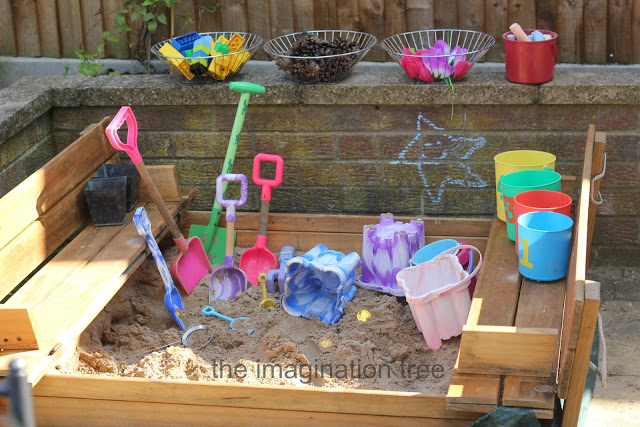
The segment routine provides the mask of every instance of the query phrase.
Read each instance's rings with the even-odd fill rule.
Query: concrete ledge
[[[266,94],[252,98],[252,103],[267,105],[375,105],[496,105],[575,104],[636,105],[640,103],[640,72],[628,71],[603,73],[597,72],[557,72],[554,81],[541,85],[520,85],[507,82],[502,72],[470,72],[465,80],[454,85],[455,95],[447,84],[416,84],[398,70],[394,72],[367,72],[355,71],[344,80],[336,84],[300,85],[287,79],[283,73],[240,73],[236,79],[255,82],[268,88]],[[24,77],[12,85],[0,91],[0,140],[6,140],[51,107],[135,105],[159,106],[164,105],[235,105],[239,96],[229,91],[225,83],[198,85],[183,85],[170,75],[91,76],[58,76]]]

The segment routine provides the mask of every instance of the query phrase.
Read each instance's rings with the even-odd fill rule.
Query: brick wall
[[[56,151],[53,142],[53,125],[50,111],[39,117],[17,133],[0,144],[0,198],[56,155]]]
[[[588,124],[594,123],[598,130],[607,132],[607,175],[601,187],[606,203],[598,209],[592,262],[636,265],[640,255],[638,203],[640,199],[638,160],[640,156],[640,77],[636,76],[629,87],[619,87],[628,77],[607,77],[611,85],[603,88],[601,79],[572,81],[572,76],[557,76],[553,83],[540,86],[511,85],[498,75],[474,76],[457,86],[452,117],[450,89],[444,85],[413,85],[402,80],[368,82],[366,75],[350,85],[298,86],[281,78],[251,76],[248,80],[267,85],[267,94],[251,97],[233,171],[251,175],[253,157],[260,152],[280,154],[285,160],[283,185],[273,191],[271,212],[374,214],[385,212],[413,215],[492,216],[495,211],[495,187],[493,157],[503,151],[517,149],[538,149],[557,155],[557,171],[567,175],[580,175]],[[61,151],[89,124],[116,113],[121,105],[131,105],[138,121],[140,151],[147,164],[176,164],[181,184],[199,189],[192,209],[209,210],[214,200],[216,176],[220,173],[239,98],[223,86],[183,87],[167,76],[131,77],[109,85],[97,79],[83,81],[85,85],[54,93],[51,117],[55,150]],[[258,211],[260,188],[251,185],[248,203],[242,210]]]

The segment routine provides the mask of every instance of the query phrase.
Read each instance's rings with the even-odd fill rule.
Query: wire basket
[[[382,48],[400,65],[409,77],[416,81],[429,82],[427,83],[442,81],[448,82],[461,80],[471,68],[495,43],[495,38],[485,33],[468,30],[444,29],[408,32],[385,38],[381,43]]]
[[[239,32],[207,32],[199,33],[200,37],[210,36],[214,42],[223,37],[229,41],[237,41],[236,51],[214,56],[198,56],[192,57],[178,56],[182,53],[168,55],[161,53],[161,49],[168,43],[171,47],[171,42],[183,36],[165,40],[154,45],[151,50],[168,68],[171,74],[184,84],[200,84],[228,80],[240,71],[253,55],[257,49],[263,42],[263,38],[255,34]],[[235,35],[242,38],[233,39]]]
[[[321,82],[332,83],[343,79],[376,43],[377,39],[370,34],[353,31],[331,30],[315,31],[301,32],[284,35],[268,41],[264,44],[263,49],[275,62],[279,69],[285,71],[290,78],[302,83],[316,83]],[[320,41],[324,40],[333,46],[340,45],[341,39],[349,43],[355,43],[351,46],[356,50],[345,53],[313,56],[290,56],[290,50],[296,42],[300,42],[306,35],[316,35]],[[331,50],[327,44],[319,44],[317,51],[319,52]]]

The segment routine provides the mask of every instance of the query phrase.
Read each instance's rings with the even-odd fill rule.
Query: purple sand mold
[[[402,269],[410,265],[410,260],[414,253],[424,246],[424,223],[418,219],[412,220],[408,223],[394,222],[393,214],[381,214],[380,224],[364,226],[363,234],[362,274],[356,283],[361,287],[387,293],[398,296],[403,296],[402,291],[397,284],[396,275]]]

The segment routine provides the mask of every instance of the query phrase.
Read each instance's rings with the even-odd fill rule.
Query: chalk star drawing
[[[444,133],[440,136],[436,135],[426,135],[422,139],[423,133],[418,133],[404,148],[398,155],[398,159],[389,163],[391,164],[412,165],[416,166],[427,194],[433,204],[439,204],[447,184],[464,185],[466,180],[460,178],[456,179],[446,176],[438,182],[433,182],[435,177],[428,177],[425,166],[442,164],[437,160],[450,160],[450,148],[457,150],[464,150],[466,145],[471,145],[466,150],[457,160],[465,160],[470,158],[475,152],[486,144],[486,139],[482,137],[474,137],[454,136]],[[470,166],[463,162],[452,162],[463,168],[467,174],[467,183],[469,187],[480,188],[487,186],[487,182],[471,170]],[[422,124],[440,132],[444,130],[419,113],[417,121],[417,131],[421,131]],[[419,160],[406,160],[407,153],[415,146],[421,142],[423,149]],[[438,147],[443,146],[440,156],[429,158],[425,152],[430,147]],[[449,147],[444,145],[452,145]],[[431,189],[428,187],[436,187]]]

